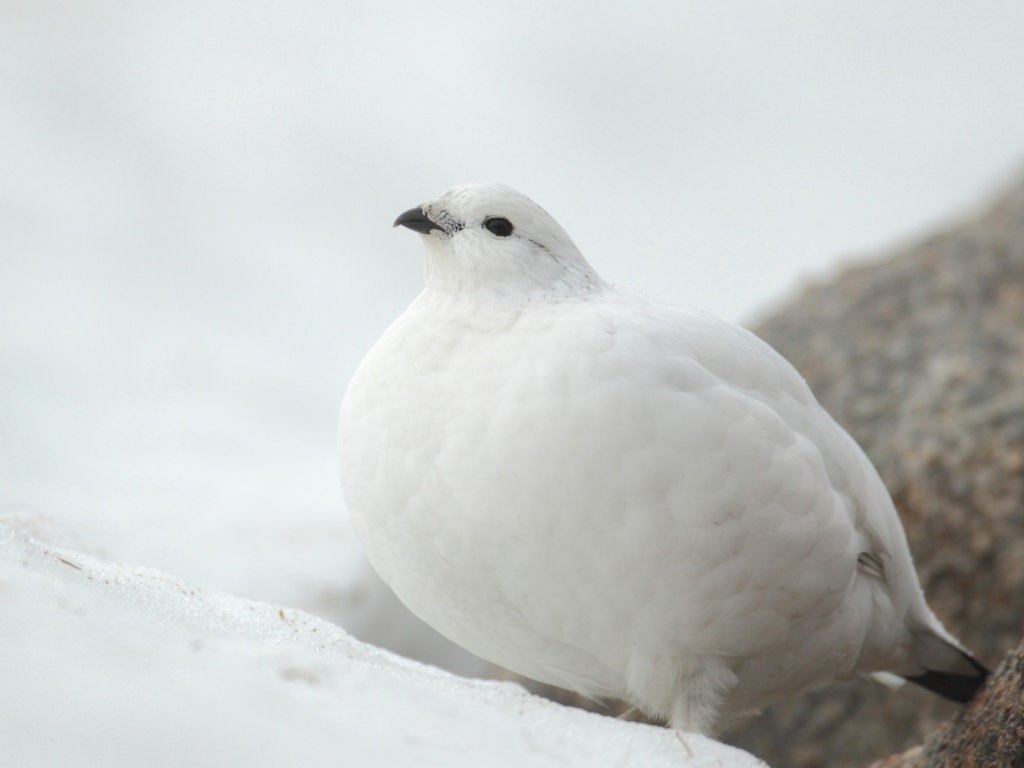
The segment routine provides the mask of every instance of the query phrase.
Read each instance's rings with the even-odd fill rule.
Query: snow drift
[[[714,766],[742,768],[765,765],[746,753],[696,735],[678,736],[669,730],[620,721],[564,707],[530,695],[515,684],[467,680],[359,642],[334,625],[303,612],[194,588],[158,571],[108,562],[54,544],[64,542],[59,531],[22,519],[15,526],[0,524],[0,721],[5,765],[29,767],[55,765],[98,766],[345,765],[432,766]],[[52,544],[28,536],[26,527]]]

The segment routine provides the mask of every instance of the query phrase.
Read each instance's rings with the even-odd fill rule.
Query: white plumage
[[[925,603],[896,511],[879,477],[859,447],[818,404],[800,375],[754,334],[704,313],[660,303],[601,281],[554,219],[529,199],[499,184],[459,186],[396,221],[422,233],[427,252],[426,289],[373,347],[353,378],[342,405],[339,438],[344,496],[375,569],[414,613],[471,652],[523,675],[593,696],[621,697],[678,728],[711,733],[775,700],[820,683],[875,671],[893,671],[961,701],[972,693],[985,674],[945,631]]]

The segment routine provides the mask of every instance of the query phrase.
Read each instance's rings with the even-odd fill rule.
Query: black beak
[[[393,227],[402,226],[423,234],[428,234],[433,230],[438,230],[443,231],[442,227],[430,220],[420,206],[409,210],[401,214],[394,222]]]

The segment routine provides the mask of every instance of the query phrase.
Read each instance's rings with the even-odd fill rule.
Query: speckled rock
[[[1024,765],[1024,643],[1002,662],[983,691],[949,722],[928,737],[924,744],[877,762],[870,768],[986,768],[990,766],[1005,768]]]
[[[922,582],[937,615],[984,661],[993,666],[1024,636],[1024,182],[985,213],[877,262],[846,270],[827,284],[813,287],[754,329],[800,369],[825,407],[853,434],[879,469],[901,513]],[[778,766],[861,766],[918,743],[958,708],[910,685],[895,693],[865,681],[830,688],[775,707],[735,731],[729,740]]]

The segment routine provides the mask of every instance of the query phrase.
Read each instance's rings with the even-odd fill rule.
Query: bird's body
[[[859,447],[818,404],[799,374],[770,347],[747,331],[703,313],[658,303],[602,282],[554,220],[527,199],[497,184],[455,188],[405,224],[423,232],[428,245],[427,288],[384,335],[360,366],[342,405],[340,436],[343,488],[352,516],[375,568],[414,613],[475,654],[532,678],[594,696],[623,698],[681,728],[710,732],[764,705],[820,683],[884,669],[913,678],[931,674],[976,682],[984,673],[942,628],[924,601],[895,509],[880,479]]]

